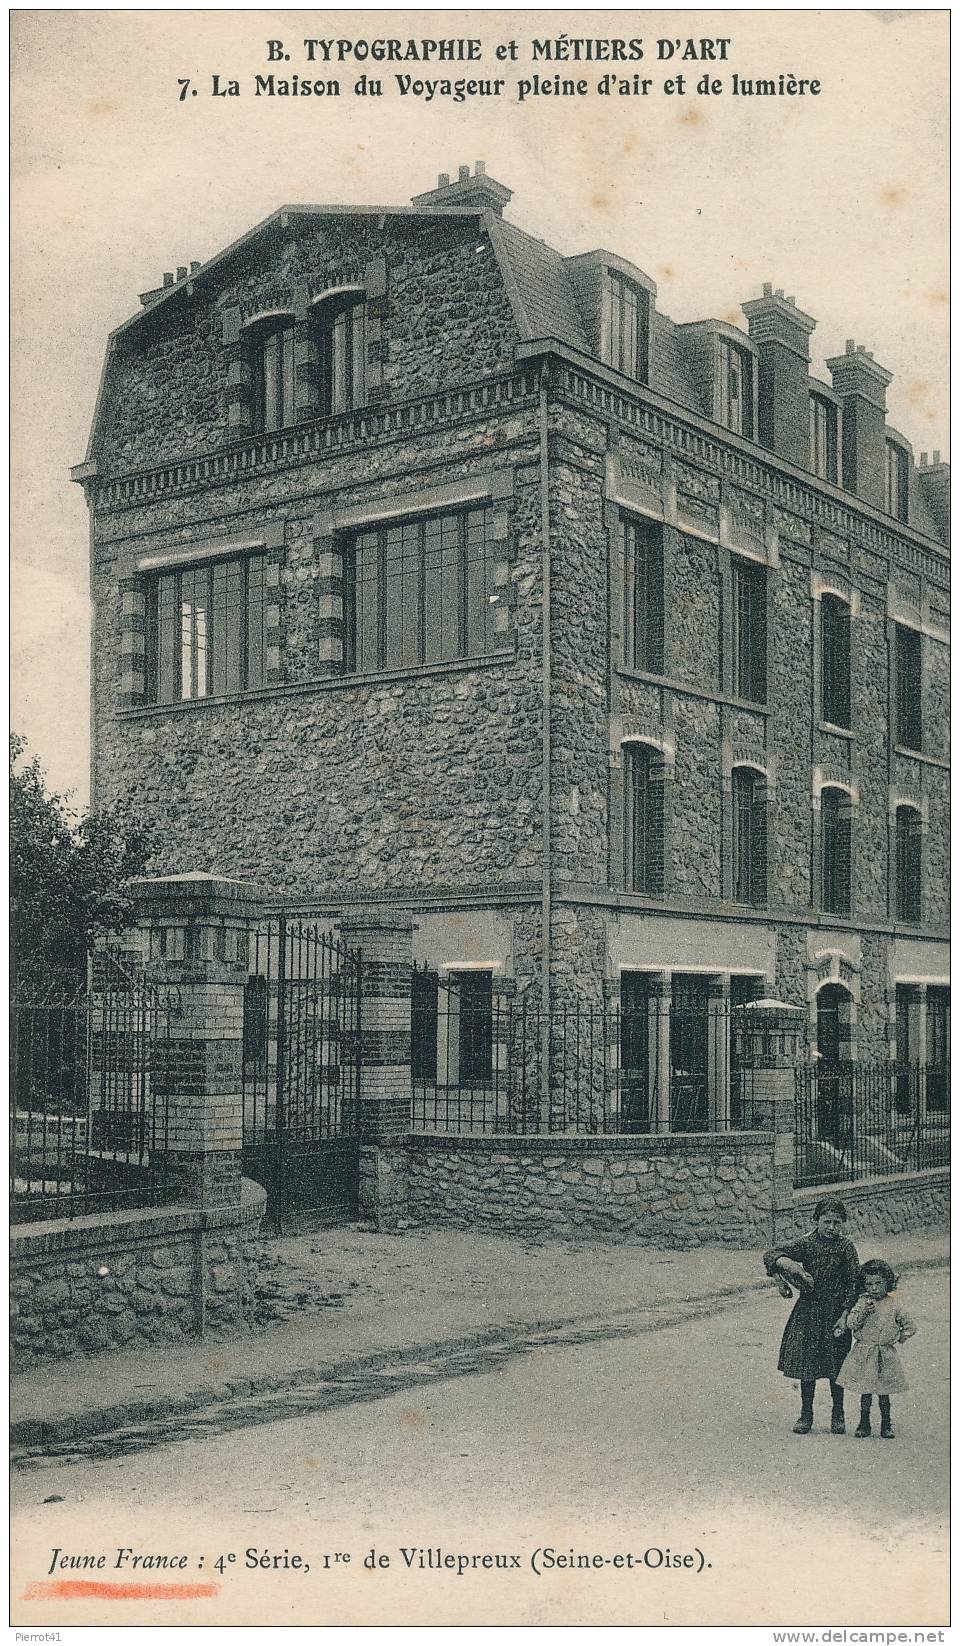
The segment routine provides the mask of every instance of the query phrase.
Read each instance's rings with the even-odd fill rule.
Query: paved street
[[[105,1580],[138,1575],[113,1566],[116,1547],[189,1555],[189,1566],[172,1576],[218,1592],[151,1603],[153,1621],[334,1622],[943,1624],[946,1620],[947,1413],[947,1272],[927,1271],[907,1277],[902,1292],[921,1329],[902,1354],[912,1389],[894,1402],[897,1441],[860,1441],[827,1433],[828,1401],[821,1397],[811,1437],[790,1434],[798,1397],[774,1367],[786,1305],[771,1290],[729,1302],[717,1312],[669,1307],[658,1318],[612,1317],[600,1327],[519,1336],[516,1342],[357,1375],[350,1386],[309,1386],[281,1399],[171,1422],[155,1431],[78,1442],[71,1462],[49,1457],[14,1478],[13,1505],[18,1583],[45,1579],[53,1550],[107,1553]],[[15,1616],[21,1622],[145,1622],[142,1600],[22,1600]],[[406,1564],[400,1550],[440,1549],[442,1553],[517,1556],[520,1565],[465,1572]],[[535,1550],[611,1557],[599,1569],[530,1568]],[[301,1555],[311,1570],[246,1570],[246,1549]],[[655,1563],[668,1548],[671,1559],[693,1553],[694,1568]],[[371,1571],[362,1564],[372,1547],[391,1563]],[[217,1555],[237,1555],[216,1572]]]

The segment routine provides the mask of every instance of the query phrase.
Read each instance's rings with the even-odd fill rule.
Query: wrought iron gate
[[[357,1216],[359,1187],[360,953],[345,948],[315,922],[279,916],[250,932],[249,973],[245,990],[243,1036],[243,1171],[268,1190],[268,1218],[279,1233],[294,1226],[349,1221]]]

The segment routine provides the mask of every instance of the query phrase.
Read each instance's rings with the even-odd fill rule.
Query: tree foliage
[[[37,756],[28,759],[25,739],[12,734],[10,741],[10,803],[12,944],[17,980],[31,985],[76,987],[83,981],[88,953],[97,934],[121,931],[129,921],[133,907],[124,883],[145,871],[152,847],[148,833],[126,808],[116,806],[78,816],[64,795],[48,792],[45,775]]]

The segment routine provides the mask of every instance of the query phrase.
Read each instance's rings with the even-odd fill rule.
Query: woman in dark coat
[[[831,1433],[844,1434],[844,1390],[835,1380],[852,1342],[845,1322],[846,1312],[855,1303],[859,1259],[855,1245],[842,1233],[848,1216],[842,1201],[830,1197],[819,1202],[814,1209],[814,1231],[800,1240],[776,1246],[763,1255],[767,1274],[779,1280],[786,1280],[798,1288],[798,1295],[782,1337],[778,1367],[787,1378],[801,1382],[801,1412],[793,1433],[806,1434],[812,1430],[815,1383],[820,1378],[829,1378],[832,1400]]]

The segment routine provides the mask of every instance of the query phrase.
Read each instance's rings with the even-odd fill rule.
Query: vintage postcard
[[[948,1614],[949,795],[948,34],[947,10],[20,10],[12,12],[13,430],[12,1624],[26,1643],[76,1627],[523,1626],[752,1627],[784,1639],[940,1641]]]

